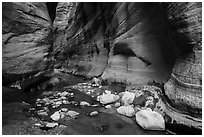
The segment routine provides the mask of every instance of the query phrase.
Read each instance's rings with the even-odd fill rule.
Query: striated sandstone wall
[[[2,59],[3,79],[4,79],[3,83],[7,84],[18,79],[17,75],[32,74],[44,69],[47,65],[47,56],[49,55],[49,51],[52,45],[51,24],[50,17],[49,17],[45,3],[37,3],[33,2],[27,3],[21,2],[17,3],[13,2],[3,2],[2,5]]]
[[[202,20],[202,3],[183,3],[70,3],[69,10],[70,10],[68,18],[66,18],[67,24],[64,30],[56,31],[62,34],[56,35],[54,53],[56,58],[64,67],[69,72],[73,74],[89,77],[99,76],[107,80],[136,85],[145,84],[152,81],[161,82],[165,83],[164,87],[166,98],[165,102],[170,105],[169,109],[173,106],[171,117],[174,117],[177,123],[188,125],[198,128],[202,128],[201,124],[202,104],[202,28],[201,22]],[[58,3],[59,7],[64,4]],[[167,108],[166,113],[170,114]],[[56,29],[60,28],[59,25]],[[196,119],[195,121],[192,117]]]
[[[160,82],[164,82],[168,79],[176,57],[177,57],[180,52],[179,48],[169,35],[169,30],[166,18],[166,16],[161,9],[159,3],[77,3],[70,7],[71,11],[69,14],[67,28],[63,31],[57,31],[63,33],[63,35],[57,35],[57,39],[55,41],[55,46],[54,50],[57,56],[67,60],[64,64],[68,70],[68,71],[78,75],[84,75],[88,77],[101,76],[103,79],[131,84],[142,84],[154,81]],[[58,5],[59,8],[60,3]]]

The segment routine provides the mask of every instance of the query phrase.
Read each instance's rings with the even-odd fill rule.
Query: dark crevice
[[[45,3],[48,11],[48,13],[50,17],[52,24],[54,22],[56,15],[56,9],[58,2],[47,2]]]

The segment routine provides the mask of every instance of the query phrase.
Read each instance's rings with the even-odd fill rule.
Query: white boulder
[[[57,110],[53,115],[52,114],[50,118],[55,121],[58,121],[60,118],[60,114]]]
[[[135,93],[129,92],[126,91],[123,96],[122,95],[121,102],[125,105],[123,106],[127,106],[133,103],[135,97]]]
[[[165,124],[164,119],[161,114],[157,113],[159,112],[152,111],[151,109],[147,109],[145,110],[140,110],[140,111],[136,113],[136,122],[143,128],[147,130],[165,130]]]
[[[105,94],[101,95],[96,99],[100,101],[100,103],[105,104],[112,103],[118,100],[119,100],[120,97],[118,95],[110,94]]]
[[[118,108],[117,107],[117,112],[122,115],[124,115],[130,117],[134,116],[135,115],[135,111],[132,106],[122,106]]]

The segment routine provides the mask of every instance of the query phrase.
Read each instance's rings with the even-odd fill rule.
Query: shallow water
[[[35,107],[35,100],[38,98],[42,98],[42,92],[51,91],[53,92],[58,91],[64,91],[68,89],[64,88],[70,85],[74,85],[78,83],[84,82],[86,81],[80,78],[67,75],[62,77],[68,81],[62,82],[59,86],[55,86],[48,90],[35,92],[38,94],[31,95],[22,93],[16,90],[8,88],[4,88],[3,91],[3,134],[61,134],[65,134],[72,135],[70,134],[87,135],[120,135],[120,134],[127,135],[127,134],[138,135],[169,134],[165,131],[148,131],[143,129],[135,122],[135,118],[130,118],[117,114],[115,108],[108,109],[104,109],[104,107],[95,100],[97,99],[80,91],[75,89],[70,89],[72,90],[68,92],[74,92],[74,97],[66,98],[70,101],[78,101],[76,102],[84,101],[89,102],[91,105],[98,104],[100,105],[97,107],[91,107],[75,105],[71,104],[67,105],[62,105],[58,108],[53,109],[52,107],[49,107],[49,111],[48,116],[40,117],[36,114],[36,111],[32,111],[28,113],[28,111],[20,102],[24,101],[28,103],[37,110],[41,110],[44,106],[40,107]],[[73,110],[78,112],[81,114],[75,119],[68,120],[64,119],[61,119],[58,121],[59,125],[64,125],[67,127],[60,128],[58,127],[53,129],[43,130],[35,127],[34,124],[44,121],[52,122],[50,115],[62,108],[68,108],[68,110]],[[124,85],[118,84],[114,84],[111,86],[102,86],[106,89],[115,90],[113,91],[121,92],[125,90]],[[99,113],[98,115],[90,117],[88,114],[93,111],[98,111]],[[23,127],[19,128],[19,123]],[[12,110],[16,109],[16,112]],[[14,97],[18,96],[18,98]]]

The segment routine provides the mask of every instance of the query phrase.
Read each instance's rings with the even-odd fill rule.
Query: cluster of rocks
[[[93,97],[95,97],[99,95],[101,93],[100,90],[97,89],[102,89],[102,86],[97,84],[87,83],[79,83],[79,84],[72,86],[71,87],[71,88],[76,89],[82,92],[84,92],[84,93]]]
[[[46,92],[41,95],[45,96],[41,99],[37,99],[35,105],[37,108],[41,108],[40,109],[36,111],[38,116],[43,117],[48,117],[50,112],[50,107],[53,109],[59,108],[60,106],[64,104],[64,105],[71,104],[76,105],[77,102],[75,101],[68,101],[68,98],[72,98],[74,95],[74,93],[69,91],[72,91],[68,89],[68,91],[59,92],[57,91],[52,91]],[[60,124],[57,123],[58,120],[66,118],[67,120],[71,119],[78,118],[76,117],[80,114],[78,112],[71,110],[66,109],[68,108],[61,108],[61,109],[53,113],[50,117],[54,122],[43,122],[43,124],[38,123],[37,122],[35,126],[41,127],[45,127],[52,128],[56,127]],[[32,108],[30,109],[35,110],[35,108]]]
[[[160,99],[160,91],[158,87],[152,86],[145,86],[140,89],[131,88],[133,89],[128,89],[124,92],[116,93],[118,92],[108,90],[104,90],[102,86],[98,84],[97,86],[92,83],[80,83],[71,87],[87,94],[91,96],[95,95],[97,101],[103,105],[105,109],[116,109],[116,111],[119,115],[123,115],[129,117],[135,117],[136,122],[143,128],[147,130],[165,130],[165,122],[163,117],[160,113],[157,105]],[[36,100],[36,106],[43,108],[36,113],[41,116],[48,116],[49,111],[48,106],[53,108],[57,108],[63,104],[70,104],[83,106],[90,107],[96,107],[85,101],[79,101],[81,102],[73,101],[68,101],[68,98],[74,96],[74,93],[71,92],[71,89],[66,89],[69,91],[55,92],[48,92],[44,94],[44,98]],[[49,117],[55,122],[61,119],[65,118],[70,119],[74,119],[78,117],[79,113],[75,111],[69,110],[66,108],[62,108],[54,113]],[[94,116],[99,114],[99,111],[94,111],[87,115]],[[96,89],[100,88],[102,90],[96,94]],[[55,125],[57,124],[52,124]]]
[[[52,106],[52,108],[57,108],[61,106],[59,105],[66,104],[73,104],[76,102],[70,101],[72,102],[68,101],[68,98],[70,98],[74,96],[74,94],[75,93],[66,91],[60,92],[56,91],[54,92],[50,92],[46,93],[44,98],[40,99],[37,99],[36,102],[36,106],[39,107],[45,106],[46,109],[48,106]]]
[[[163,116],[159,113],[158,109],[155,109],[157,105],[157,103],[160,99],[160,89],[154,86],[145,86],[140,89],[126,89],[126,91],[125,92],[117,93],[113,91],[106,90],[101,93],[97,97],[97,101],[98,101],[107,109],[112,109],[110,108],[116,109],[117,113],[128,117],[134,117],[135,115],[136,121],[142,128],[149,130],[165,130],[165,122]],[[86,93],[87,94],[91,94],[88,92],[95,92],[91,83],[80,83],[77,85],[73,86],[73,88],[76,88]]]

